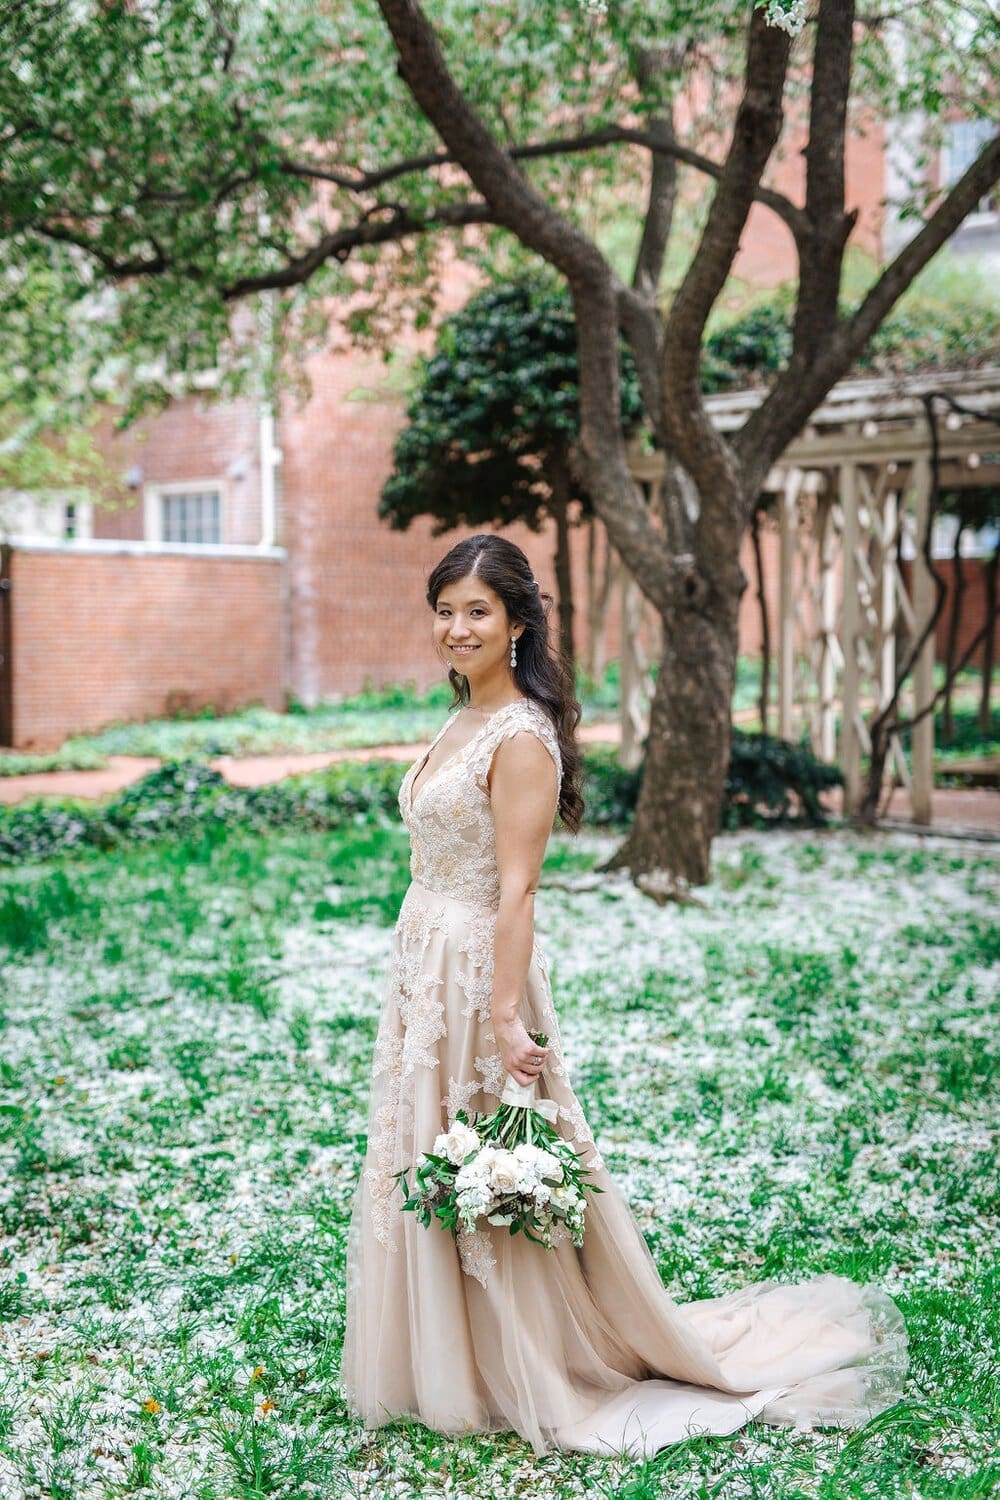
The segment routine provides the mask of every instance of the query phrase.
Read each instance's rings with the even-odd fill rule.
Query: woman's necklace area
[[[477,715],[487,720],[507,707],[514,703],[524,701],[523,695],[509,700],[490,709],[485,709],[469,705],[465,705],[463,712],[468,714]]]

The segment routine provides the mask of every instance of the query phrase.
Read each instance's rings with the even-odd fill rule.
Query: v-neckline
[[[412,772],[409,783],[409,810],[411,815],[422,798],[428,784],[434,781],[447,766],[471,746],[498,716],[517,704],[526,703],[530,700],[526,696],[510,701],[490,715],[474,734],[455,751],[444,760],[430,775],[418,795],[414,797],[415,782],[422,771],[426,768],[431,753],[454,720],[446,720]]]

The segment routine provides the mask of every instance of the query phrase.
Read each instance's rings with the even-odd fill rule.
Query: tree
[[[326,12],[297,0],[235,7],[224,0],[165,0],[157,7],[33,0],[3,11],[3,224],[7,272],[42,258],[65,277],[69,297],[85,304],[98,280],[115,286],[113,345],[185,373],[216,363],[247,370],[258,342],[231,308],[266,288],[289,293],[277,353],[310,331],[305,294],[353,293],[349,331],[374,337],[400,305],[382,295],[386,284],[409,291],[420,317],[433,293],[440,231],[492,225],[466,253],[502,255],[500,235],[558,270],[571,290],[578,334],[581,428],[573,465],[622,558],[661,616],[663,640],[641,794],[631,835],[613,861],[656,886],[706,881],[725,783],[741,589],[740,541],[766,471],[867,344],[904,290],[1000,176],[1000,136],[992,138],[952,188],[929,203],[915,187],[910,209],[925,221],[847,314],[837,307],[844,257],[857,217],[845,201],[845,149],[854,99],[886,112],[925,110],[934,124],[949,108],[987,119],[997,93],[994,21],[988,0],[934,0],[907,12],[905,31],[893,14],[856,15],[853,0],[810,0],[802,33],[780,24],[798,0],[733,7],[720,0],[607,0],[606,6],[525,0],[479,7],[433,0],[433,24],[417,0],[378,0],[385,31],[367,6],[344,3]],[[779,216],[796,245],[799,273],[790,359],[739,432],[724,438],[709,421],[700,385],[701,343],[755,201]],[[672,462],[664,525],[656,525],[629,475],[621,419],[619,332],[632,347],[653,432]],[[661,296],[667,248],[692,218],[675,212],[682,164],[714,184],[693,249],[668,298]],[[804,141],[805,199],[798,203],[763,181],[778,147],[787,104]],[[622,219],[641,190],[644,203],[630,272],[589,231],[595,200]],[[679,100],[704,98],[690,131]],[[421,114],[405,107],[400,75]]]
[[[0,375],[0,534],[19,528],[24,498],[57,497],[63,503],[121,500],[120,488],[93,436],[93,411],[73,401],[74,346],[65,329],[52,331],[56,346],[50,364],[29,382],[22,375],[31,364],[32,329],[44,325],[52,313],[53,280],[37,269],[7,287],[4,299],[4,363]]]
[[[555,521],[561,651],[569,663],[574,662],[574,610],[569,547],[569,508],[576,501],[582,517],[593,514],[589,496],[573,484],[569,457],[580,432],[575,327],[568,296],[552,284],[522,282],[482,292],[441,326],[433,357],[427,362],[394,447],[394,469],[383,490],[378,512],[396,529],[405,530],[417,515],[436,516],[435,536],[454,526],[478,527],[521,521],[537,532],[549,517]],[[642,411],[637,377],[627,349],[623,358],[622,423],[626,431],[638,424]]]

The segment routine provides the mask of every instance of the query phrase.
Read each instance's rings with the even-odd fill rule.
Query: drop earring
[[[511,640],[510,661],[510,665],[512,669],[516,668],[516,637],[512,637]]]

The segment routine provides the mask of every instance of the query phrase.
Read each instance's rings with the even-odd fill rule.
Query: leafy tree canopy
[[[0,317],[24,344],[14,380],[33,396],[46,387],[62,401],[114,392],[134,402],[163,398],[207,369],[224,371],[230,389],[259,380],[262,347],[280,359],[326,334],[330,296],[352,299],[343,332],[391,342],[401,310],[425,320],[434,304],[442,229],[461,250],[492,265],[513,243],[412,102],[378,7],[358,0],[156,0],[0,0]],[[464,94],[532,182],[573,221],[593,231],[595,205],[612,190],[615,233],[625,224],[637,245],[651,139],[656,123],[696,76],[698,103],[667,143],[700,184],[711,182],[736,102],[747,10],[726,0],[549,0],[470,6],[463,0],[431,0],[427,7]],[[907,10],[905,27],[875,14],[859,30],[852,86],[861,111],[927,110],[931,131],[947,106],[983,115],[996,95],[995,17],[987,0],[935,0]],[[265,341],[253,310],[234,317],[234,305],[271,289],[279,299],[275,338]],[[810,27],[794,42],[791,87],[806,87]],[[23,289],[45,280],[44,306]],[[774,13],[798,7],[773,0]]]
[[[576,334],[571,300],[565,291],[548,283],[519,283],[482,292],[442,324],[433,356],[425,362],[420,382],[408,406],[406,423],[395,442],[393,471],[383,490],[379,511],[396,529],[405,529],[416,516],[431,514],[439,519],[434,535],[459,524],[476,527],[519,520],[538,530],[548,514],[555,467],[565,476],[567,451],[579,433],[579,400]],[[638,381],[631,355],[623,348],[622,417],[626,430],[637,425],[643,413]],[[576,490],[575,494],[589,511],[589,498]]]

